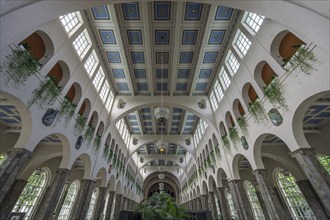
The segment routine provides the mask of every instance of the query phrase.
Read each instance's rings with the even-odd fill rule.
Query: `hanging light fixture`
[[[170,115],[170,109],[167,107],[161,106],[154,108],[154,115],[159,122],[165,122],[169,119]]]
[[[166,152],[168,144],[166,143],[168,142],[166,142],[161,139],[162,140],[157,141],[156,145],[158,150],[162,153],[165,152]]]

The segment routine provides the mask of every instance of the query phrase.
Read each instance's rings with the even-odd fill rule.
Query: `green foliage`
[[[240,139],[238,133],[237,129],[235,128],[237,127],[230,127],[229,130],[229,137],[232,141],[232,142],[236,144],[237,143],[238,143]]]
[[[139,206],[137,210],[137,212],[141,213],[142,215],[143,220],[178,220],[187,219],[190,217],[183,208],[177,205],[168,194],[161,191],[160,193],[155,193],[150,197],[146,200],[143,201]]]
[[[306,73],[304,74],[310,75],[312,70],[316,70],[313,65],[317,60],[313,52],[305,45],[298,45],[294,47],[299,47],[299,48],[296,52],[290,59],[284,60],[283,59],[284,64],[282,66],[286,71],[295,70],[293,69],[299,68],[301,72]]]
[[[90,143],[93,137],[93,136],[95,129],[89,125],[88,126],[84,134],[84,137],[86,141]]]
[[[215,152],[218,158],[221,160],[221,154],[220,149],[217,145],[215,148]]]
[[[93,143],[97,150],[99,149],[101,140],[101,136],[97,135],[96,135],[94,139],[94,143]]]
[[[64,116],[66,121],[69,121],[72,117],[76,108],[76,104],[75,106],[68,98],[64,98],[63,102],[62,102],[60,110],[58,116],[60,117]]]
[[[222,137],[222,141],[223,145],[227,148],[225,149],[230,149],[230,143],[227,135],[225,135]]]
[[[34,93],[34,97],[33,98],[29,104],[31,105],[35,103],[39,104],[41,107],[42,108],[44,106],[48,106],[52,105],[60,94],[61,93],[60,88],[55,83],[52,78],[48,77],[47,77],[45,81],[41,83],[40,87],[33,92]]]
[[[250,103],[249,110],[249,111],[253,117],[256,122],[259,123],[266,119],[266,115],[265,110],[261,103],[259,99],[256,99],[251,105]]]
[[[37,73],[40,69],[41,65],[38,61],[28,50],[22,49],[16,46],[15,48],[10,47],[12,51],[12,53],[6,56],[6,60],[5,61],[0,67],[0,72],[3,73],[7,73],[8,79],[9,80],[13,82],[12,84],[17,88],[18,85],[22,85],[26,81],[28,77]]]
[[[79,113],[76,119],[75,126],[75,130],[79,133],[81,133],[84,129],[86,122],[86,118],[85,118],[81,115]]]
[[[215,164],[216,162],[215,151],[213,150],[210,154],[211,159]]]
[[[239,126],[244,134],[247,134],[248,132],[247,128],[247,124],[246,117],[244,116],[242,116],[238,118],[237,121]]]
[[[278,77],[275,77],[272,81],[268,86],[264,88],[264,94],[269,100],[276,108],[281,108],[281,107],[287,110],[288,108],[284,95],[283,91],[283,87],[279,81]]]
[[[102,157],[105,159],[107,159],[109,152],[110,149],[108,145],[105,144],[103,149],[103,153]]]
[[[212,165],[211,157],[209,155],[206,160],[208,168],[210,168]]]

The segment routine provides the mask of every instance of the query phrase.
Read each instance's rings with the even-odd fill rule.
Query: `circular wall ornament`
[[[81,136],[79,136],[75,144],[75,147],[77,150],[80,149],[83,141],[83,137]]]
[[[276,108],[271,109],[268,113],[269,118],[270,118],[272,123],[276,126],[280,126],[283,122],[283,118],[279,112]]]

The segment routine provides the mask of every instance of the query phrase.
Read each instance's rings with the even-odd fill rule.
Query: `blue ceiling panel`
[[[146,70],[144,69],[134,69],[134,72],[135,78],[139,79],[142,78],[146,78]]]
[[[166,91],[168,88],[168,83],[156,83],[156,87],[158,91],[163,91],[161,90]]]
[[[137,83],[137,90],[140,91],[148,91],[148,84],[146,83]]]
[[[171,3],[169,2],[155,2],[154,5],[154,19],[157,20],[170,20],[171,14]]]
[[[184,110],[183,109],[174,107],[173,109],[173,113],[180,113]]]
[[[94,7],[91,9],[92,11],[93,16],[95,20],[110,20],[110,18],[108,10],[106,5],[102,5],[104,6]]]
[[[233,9],[231,8],[226,7],[222,6],[218,6],[215,17],[215,20],[230,20],[232,13]]]
[[[195,53],[191,52],[181,52],[180,54],[180,58],[179,62],[182,63],[192,63],[193,58],[193,54]]]
[[[182,44],[185,45],[195,45],[196,43],[198,32],[198,30],[184,30],[183,33],[182,40]]]
[[[130,125],[133,126],[138,126],[138,122],[130,122]]]
[[[121,63],[120,53],[116,51],[106,51],[106,53],[109,63]]]
[[[199,74],[199,78],[210,78],[210,77],[212,73],[212,69],[201,69]]]
[[[169,45],[170,31],[168,30],[155,30],[155,44],[158,45]]]
[[[181,91],[185,91],[187,88],[188,84],[186,83],[177,83],[176,86],[176,90]]]
[[[197,83],[196,86],[195,90],[198,91],[204,91],[206,89],[207,85],[207,83]]]
[[[226,32],[226,30],[212,30],[210,34],[210,35],[209,39],[208,44],[214,45],[218,45],[222,44],[224,36]]]
[[[187,78],[185,79],[189,78],[190,73],[190,69],[179,69],[178,72],[178,78]]]
[[[124,19],[127,20],[140,20],[139,7],[138,3],[124,3],[123,5],[122,3],[123,9]]]
[[[218,52],[205,52],[203,60],[203,63],[215,63],[217,58]]]
[[[127,116],[129,120],[136,120],[136,118],[137,120],[136,115],[132,115],[130,114]]]
[[[172,126],[179,126],[180,124],[180,122],[172,122]]]
[[[99,32],[101,39],[103,44],[116,44],[116,40],[115,38],[114,31],[112,30],[104,29],[100,29]]]
[[[143,43],[142,37],[142,33],[141,30],[127,30],[127,35],[129,44],[132,45],[142,45]]]
[[[17,124],[18,123],[17,120],[10,118],[1,118],[1,120],[6,122],[8,124]]]
[[[142,108],[141,111],[143,113],[150,113],[151,109],[150,111],[150,108]]]
[[[200,20],[202,12],[203,4],[199,3],[186,3],[185,20],[189,20],[193,21]]]
[[[12,111],[16,109],[16,107],[12,105],[1,105],[0,108],[1,109],[7,113],[10,114],[16,114],[14,113],[16,112]]]
[[[167,52],[156,52],[156,63],[159,64],[168,64],[169,60],[169,53]]]
[[[168,76],[168,69],[156,69],[156,78],[159,79],[163,79],[161,78],[165,79],[166,78],[167,80]]]
[[[141,117],[145,120],[151,120],[151,115],[144,115]]]
[[[173,115],[172,120],[181,120],[181,116],[179,115]]]
[[[129,90],[128,85],[127,83],[117,83],[117,86],[118,90],[123,91],[128,91]]]
[[[187,120],[195,120],[196,119],[196,115],[188,115]]]
[[[123,69],[112,69],[112,71],[114,78],[125,78],[125,74]]]
[[[145,63],[144,54],[144,52],[131,52],[131,55],[132,63]]]

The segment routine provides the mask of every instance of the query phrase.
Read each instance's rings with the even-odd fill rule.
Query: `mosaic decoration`
[[[218,45],[222,44],[224,36],[226,32],[226,30],[212,30],[209,37],[208,44],[213,45],[215,44]]]
[[[116,44],[116,40],[115,37],[114,32],[115,31],[111,30],[100,29],[99,32],[101,39],[103,44]]]
[[[168,30],[155,30],[155,44],[158,45],[169,45],[170,31]]]
[[[55,119],[59,111],[57,110],[52,109],[54,108],[48,108],[46,112],[42,118],[42,122],[46,127],[47,125],[47,127],[51,125]]]
[[[197,3],[186,3],[185,20],[193,21],[200,20],[202,12],[203,4]]]
[[[127,83],[117,83],[117,86],[118,90],[122,91],[126,91],[129,90],[128,85]]]
[[[106,51],[106,53],[109,63],[121,63],[120,53],[116,51]]]
[[[168,64],[169,60],[169,53],[167,52],[156,52],[156,63],[159,64]]]
[[[247,141],[245,137],[243,135],[240,139],[242,146],[244,150],[248,150],[249,146]]]
[[[123,12],[125,21],[126,20],[140,20],[139,7],[138,3],[124,3],[126,4],[122,4]]]
[[[123,69],[112,69],[112,71],[114,78],[125,78],[125,74]]]
[[[168,84],[166,83],[156,83],[156,87],[158,91],[166,91],[168,88]]]
[[[179,62],[182,63],[192,63],[193,57],[193,52],[181,52],[180,54],[180,58]]]
[[[207,85],[207,83],[197,83],[196,86],[195,90],[198,91],[204,91],[206,89]]]
[[[132,45],[142,45],[143,43],[141,30],[127,30],[127,35],[129,44]]]
[[[272,109],[268,112],[268,115],[272,123],[276,126],[280,126],[283,122],[283,118],[277,109],[274,108]]]
[[[137,83],[137,90],[140,91],[148,91],[148,84],[146,83]]]
[[[110,20],[110,18],[108,10],[106,5],[102,5],[104,6],[94,7],[91,9],[92,11],[93,16],[95,20]]]
[[[154,19],[157,20],[170,20],[170,19],[171,13],[170,15],[171,7],[171,3],[169,2],[155,2],[154,5]]]
[[[218,52],[205,52],[203,60],[203,63],[215,63],[217,58]]]
[[[197,38],[198,30],[184,30],[183,33],[182,40],[182,44],[185,45],[195,45],[196,43]]]
[[[81,136],[79,136],[75,144],[75,147],[78,151],[80,149],[83,142],[83,137]]]
[[[144,57],[144,53],[142,52],[131,52],[132,63],[144,63],[145,61]]]
[[[201,69],[199,74],[199,78],[210,78],[212,73],[212,69]]]
[[[178,78],[183,78],[188,79],[190,74],[190,69],[179,69],[178,72]]]
[[[222,6],[218,6],[215,17],[215,20],[230,20],[232,13],[233,9],[231,8],[226,7]]]
[[[135,78],[139,79],[146,78],[146,70],[144,69],[134,69],[134,74]]]

